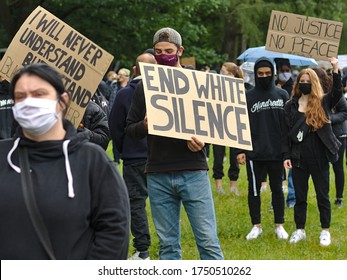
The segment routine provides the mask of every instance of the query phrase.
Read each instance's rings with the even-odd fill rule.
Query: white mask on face
[[[290,79],[292,75],[291,72],[282,72],[284,73],[280,72],[278,77],[281,82],[286,82]]]
[[[41,98],[27,98],[22,101],[15,104],[12,108],[15,120],[19,123],[20,126],[31,134],[36,135],[41,135],[47,132],[52,128],[59,118],[56,111],[57,100],[53,100]]]

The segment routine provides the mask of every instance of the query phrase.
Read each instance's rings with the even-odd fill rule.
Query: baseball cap
[[[182,46],[182,39],[180,34],[175,30],[169,27],[165,27],[165,28],[160,29],[154,34],[153,41],[153,45],[157,44],[159,42],[169,42],[175,44],[179,46]]]

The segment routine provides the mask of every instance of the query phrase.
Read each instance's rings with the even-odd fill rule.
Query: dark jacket
[[[294,82],[292,78],[289,78],[288,81],[287,81],[280,87],[285,90],[286,90],[289,96],[289,98],[292,94],[292,91]],[[275,85],[277,85],[279,81],[277,79],[275,83],[277,84]]]
[[[299,96],[294,96],[285,104],[285,128],[282,137],[282,146],[283,158],[284,160],[289,159],[294,160],[294,164],[298,166],[300,159],[300,152],[301,142],[294,141],[294,139],[289,135],[297,135],[298,131],[297,129],[293,129],[302,114],[298,110],[299,106],[298,102]],[[341,144],[336,137],[332,130],[332,126],[329,122],[316,132],[326,149],[326,157],[331,162],[336,162],[338,158],[338,154],[337,153]],[[325,94],[322,100],[322,105],[328,117],[331,110],[338,102],[341,98],[342,94],[341,81],[340,75],[333,73],[333,89],[331,93]],[[304,119],[303,126],[299,126],[298,129],[304,128],[307,133],[316,133],[314,132],[310,132],[310,128],[306,124],[306,119]]]
[[[132,139],[125,134],[126,120],[127,116],[130,109],[131,103],[134,93],[136,85],[142,80],[138,78],[132,80],[127,87],[121,89],[117,94],[115,102],[110,114],[109,123],[110,132],[112,141],[115,146],[120,153],[123,160],[125,164],[141,160],[142,161],[147,159],[147,137],[137,140]]]
[[[14,106],[14,102],[9,93],[9,83],[5,80],[1,82],[0,83],[0,139],[3,139],[10,138],[12,134],[11,133],[12,128],[14,119],[12,109],[13,104]]]
[[[130,110],[127,119],[126,134],[133,139],[141,139],[147,136],[148,144],[148,155],[146,167],[146,172],[165,172],[201,170],[208,170],[208,166],[206,160],[206,156],[203,149],[198,152],[194,152],[190,151],[187,145],[187,140],[178,139],[153,135],[147,135],[148,131],[145,129],[143,121],[146,113],[146,109],[143,82],[139,82],[136,87]]]
[[[334,133],[338,138],[341,137],[346,137],[347,135],[347,121],[346,123],[347,117],[347,102],[345,98],[346,97],[342,97],[334,107],[332,108],[330,116],[332,127]]]
[[[66,120],[64,126],[67,132],[63,140],[37,142],[25,138],[19,129],[16,138],[0,141],[0,234],[0,259],[34,259],[43,260],[48,258],[36,234],[24,203],[21,187],[21,175],[16,170],[19,166],[17,140],[19,147],[27,147],[30,166],[37,204],[49,234],[55,255],[57,259],[126,259],[128,254],[129,234],[129,201],[126,186],[121,176],[111,160],[99,146],[76,138],[76,129]],[[66,149],[62,146],[66,140],[70,140]],[[71,173],[72,180],[68,179]]]
[[[284,90],[275,86],[274,77],[274,69],[273,65],[269,59],[263,57],[257,60],[254,67],[255,79],[255,87],[247,91],[246,92],[249,119],[250,125],[253,151],[247,151],[247,158],[253,160],[265,161],[282,160],[281,149],[281,136],[283,127],[284,109],[284,104],[289,98],[288,93]],[[263,89],[259,83],[259,79],[256,74],[260,62],[265,60],[270,62],[272,71],[272,80],[268,89]]]
[[[79,137],[82,139],[86,139],[93,143],[100,145],[105,151],[108,146],[110,139],[110,134],[108,124],[107,117],[104,111],[94,101],[90,101],[87,107],[84,115],[80,125],[78,129],[78,133],[77,137]]]

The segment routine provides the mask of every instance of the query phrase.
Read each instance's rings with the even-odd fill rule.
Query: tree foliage
[[[334,20],[347,22],[347,3],[343,0],[289,0],[285,2],[281,0],[178,0],[167,1],[141,0],[73,0],[0,0],[0,48],[8,45],[11,39],[30,12],[39,4],[115,56],[114,63],[120,60],[120,66],[131,67],[134,63],[136,56],[152,46],[152,37],[155,31],[162,27],[169,26],[175,28],[181,33],[185,50],[184,56],[195,56],[198,66],[209,65],[217,67],[226,60],[235,61],[237,56],[246,48],[265,44],[266,37],[271,10],[277,10]],[[347,53],[347,32],[345,27],[340,46],[340,53]]]

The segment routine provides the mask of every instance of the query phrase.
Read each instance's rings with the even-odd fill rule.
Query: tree
[[[340,21],[344,19],[347,24],[347,3],[343,0],[289,0],[285,2],[281,0],[175,0],[168,1],[144,0],[124,0],[120,1],[110,0],[43,0],[39,1],[29,0],[0,0],[0,47],[7,46],[22,23],[31,11],[40,5],[115,56],[112,69],[117,60],[121,67],[130,68],[134,63],[135,58],[146,49],[152,47],[152,37],[155,31],[162,27],[170,26],[178,30],[182,35],[185,48],[184,56],[195,56],[198,66],[207,65],[217,68],[225,61],[236,61],[237,56],[248,47],[260,46],[265,44],[271,10],[277,10]],[[345,27],[340,46],[340,53],[347,53],[347,31]]]

